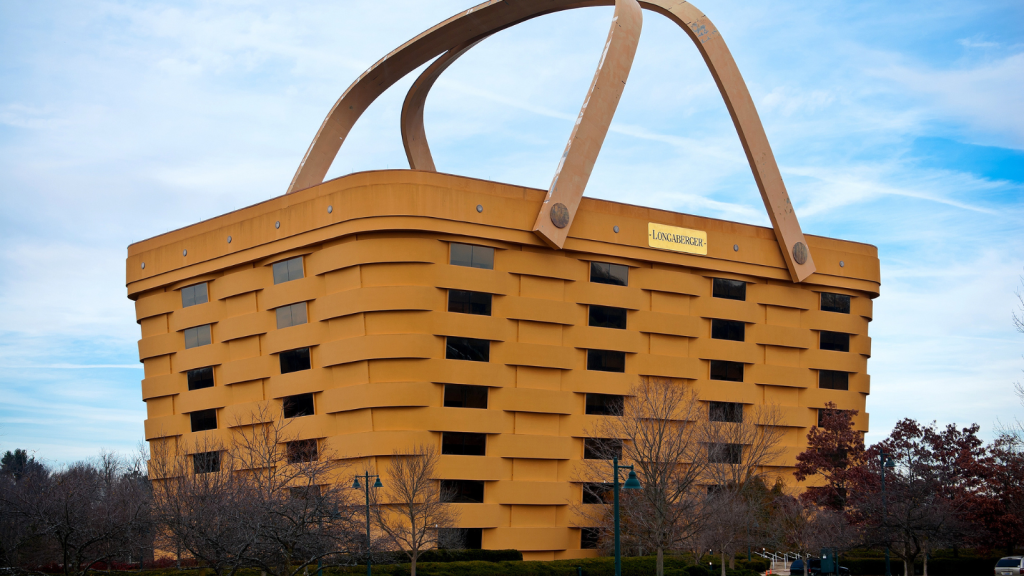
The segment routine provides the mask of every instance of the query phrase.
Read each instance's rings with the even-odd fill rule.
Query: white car
[[[1022,574],[1021,569],[1021,556],[1002,557],[997,563],[994,569],[994,576],[1019,576]]]

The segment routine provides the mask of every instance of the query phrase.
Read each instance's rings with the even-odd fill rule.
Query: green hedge
[[[417,563],[417,574],[421,576],[577,576],[577,566],[582,567],[584,576],[614,576],[614,559],[607,557],[569,560],[545,561],[513,561],[491,562],[478,561],[439,563],[431,562]],[[649,576],[655,573],[656,558],[652,557],[631,557],[622,559],[622,576]],[[667,576],[718,576],[718,572],[709,575],[703,567],[689,565],[685,559],[665,556],[664,563]],[[409,564],[393,565],[374,565],[374,575],[389,576],[409,575]],[[325,569],[325,576],[365,574],[365,566]],[[727,576],[756,576],[756,573],[730,569]]]
[[[428,550],[422,553],[419,558],[417,564],[421,562],[450,562],[473,561],[499,562],[502,561],[523,561],[522,553],[517,550],[482,550],[478,549],[456,550],[443,550]]]
[[[928,564],[929,576],[992,576],[995,564],[1002,556],[990,557],[936,558],[930,559]],[[840,556],[840,565],[849,568],[852,576],[875,576],[885,574],[883,558],[847,558]],[[903,574],[903,560],[893,559],[891,563],[891,573],[896,574]],[[921,574],[923,570],[923,560],[919,558],[915,565],[915,574]]]

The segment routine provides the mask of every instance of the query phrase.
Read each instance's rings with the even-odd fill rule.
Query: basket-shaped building
[[[230,440],[232,422],[268,402],[300,439],[316,440],[326,453],[377,469],[374,460],[417,445],[434,445],[440,453],[439,477],[481,486],[475,503],[460,503],[460,525],[486,549],[516,548],[532,559],[588,556],[570,505],[583,497],[578,478],[587,433],[604,414],[590,408],[604,399],[627,395],[639,378],[659,377],[693,388],[703,401],[781,407],[784,451],[773,465],[786,476],[825,403],[859,411],[855,427],[867,431],[869,324],[879,287],[879,261],[874,246],[802,234],[749,94],[717,29],[687,2],[619,0],[603,58],[549,191],[438,173],[433,165],[422,124],[422,108],[431,84],[455,58],[492,33],[542,13],[612,2],[489,1],[434,27],[390,54],[359,78],[331,110],[285,195],[129,246],[126,282],[142,331],[138,354],[145,367],[146,437],[171,439],[181,447],[202,445],[201,439]],[[672,18],[693,40],[711,69],[730,110],[773,225],[773,229],[587,198],[582,195],[628,73],[644,8]],[[373,99],[399,78],[436,57],[411,88],[402,116],[403,136],[412,169],[365,172],[321,181],[349,129]]]

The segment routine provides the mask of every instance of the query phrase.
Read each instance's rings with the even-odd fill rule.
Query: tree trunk
[[[927,547],[926,549],[923,560],[923,576],[928,576],[928,556]]]
[[[416,576],[417,558],[418,554],[413,554],[411,557],[410,576]]]
[[[721,554],[721,576],[726,576],[726,570],[725,553],[724,549],[722,549]]]
[[[664,576],[664,550],[662,546],[658,546],[657,550],[656,571],[656,576]]]
[[[735,569],[735,554],[731,554],[729,558],[729,569]]]

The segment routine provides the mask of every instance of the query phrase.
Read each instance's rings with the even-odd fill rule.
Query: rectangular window
[[[739,321],[735,321],[718,319],[712,319],[712,323],[711,338],[734,341],[739,341],[741,342],[745,340],[745,323]]]
[[[710,380],[718,380],[738,382],[742,382],[743,378],[744,364],[739,362],[735,362],[715,360],[710,360]]]
[[[587,482],[582,485],[582,500],[584,504],[607,504],[612,503],[613,499],[611,483]]]
[[[304,277],[303,270],[303,259],[302,256],[279,262],[273,264],[274,285],[290,281],[300,279]]]
[[[448,292],[449,297],[448,302],[448,311],[458,313],[487,316],[491,316],[492,295],[488,293],[450,289]]]
[[[586,402],[585,413],[589,415],[623,416],[624,406],[624,396],[618,395],[586,393]]]
[[[619,439],[597,438],[584,438],[584,459],[594,459],[609,460],[613,458],[617,458],[621,460],[622,448],[622,441]]]
[[[850,335],[845,333],[826,331],[820,331],[820,350],[827,350],[845,352],[849,352],[850,340]]]
[[[846,295],[822,292],[821,295],[820,310],[846,314],[850,314],[851,297]]]
[[[438,528],[438,549],[461,550],[478,550],[482,548],[482,528]]]
[[[713,278],[713,297],[718,298],[738,300],[745,301],[746,291],[746,282],[727,279]]]
[[[205,367],[188,371],[187,376],[188,390],[197,390],[212,387],[214,386],[214,380],[213,367]]]
[[[840,371],[824,370],[819,370],[819,388],[823,389],[844,390],[849,390],[849,373]]]
[[[480,362],[489,362],[489,352],[490,340],[458,337],[446,337],[446,359],[462,360]]]
[[[594,283],[598,283],[622,286],[628,286],[628,266],[608,263],[596,262],[591,262],[590,281]]]
[[[597,350],[587,350],[587,370],[624,373],[625,363],[625,353],[617,351]]]
[[[286,351],[282,351],[279,355],[281,374],[286,374],[311,369],[310,351],[309,347]]]
[[[627,325],[627,311],[623,308],[608,307],[604,306],[589,305],[589,326],[618,329],[626,329]]]
[[[440,485],[442,501],[456,503],[483,503],[484,497],[484,481],[470,480],[441,480]]]
[[[708,446],[708,462],[718,464],[742,464],[743,445],[739,444],[714,443]]]
[[[288,490],[290,497],[297,500],[307,500],[321,498],[321,487],[318,485],[309,485],[307,486],[290,487]]]
[[[211,330],[211,325],[207,324],[201,326],[190,328],[184,330],[185,348],[188,349],[211,344],[212,343]]]
[[[212,473],[220,471],[220,452],[205,452],[203,453],[197,453],[192,455],[193,459],[194,473],[199,474]]]
[[[442,432],[442,454],[449,455],[457,455],[484,456],[486,451],[486,434],[480,433],[446,432]]]
[[[294,304],[280,307],[276,309],[277,328],[279,329],[307,323],[307,306],[306,301]]]
[[[598,549],[600,541],[601,529],[593,527],[585,527],[581,529],[581,549]]]
[[[284,418],[294,418],[315,415],[313,393],[306,393],[283,398],[283,412]]]
[[[739,423],[743,422],[743,404],[739,403],[725,402],[715,402],[709,402],[709,421]]]
[[[182,307],[184,308],[208,302],[208,287],[206,282],[187,287],[181,288]]]
[[[487,409],[488,399],[488,387],[482,386],[446,384],[444,388],[444,407]]]
[[[196,411],[190,413],[191,427],[191,432],[197,432],[209,430],[213,430],[217,428],[217,422],[216,409],[209,409],[207,410]]]
[[[318,460],[318,448],[316,439],[307,439],[305,440],[299,440],[286,443],[287,463],[313,462]]]
[[[450,265],[461,266],[492,270],[494,259],[494,248],[488,247],[456,243],[451,243],[450,256]]]

